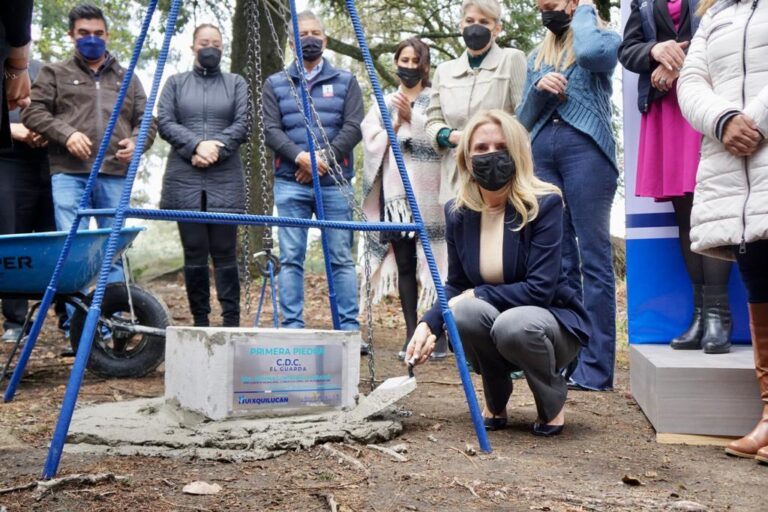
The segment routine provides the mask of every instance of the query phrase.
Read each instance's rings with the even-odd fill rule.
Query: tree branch
[[[380,78],[388,85],[393,86],[397,84],[397,80],[393,77],[386,67],[378,61],[378,57],[382,54],[395,51],[397,45],[389,44],[381,44],[371,48],[370,51],[374,62],[374,66]],[[358,61],[362,62],[363,58],[361,50],[357,47],[328,36],[328,48],[338,53],[352,58]]]

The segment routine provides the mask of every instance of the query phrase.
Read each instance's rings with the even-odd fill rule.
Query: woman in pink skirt
[[[698,0],[645,1],[633,0],[630,15],[625,28],[624,39],[619,51],[619,58],[626,69],[639,74],[638,89],[638,106],[642,114],[638,159],[636,194],[641,197],[651,197],[658,201],[672,201],[679,230],[680,244],[687,270],[693,285],[694,301],[693,319],[689,328],[671,342],[671,348],[685,350],[703,349],[707,353],[727,353],[730,348],[731,315],[728,303],[727,285],[732,263],[692,253],[690,245],[690,218],[702,137],[690,126],[681,114],[676,91],[676,81],[682,67],[688,45],[696,31],[701,13],[697,13]]]

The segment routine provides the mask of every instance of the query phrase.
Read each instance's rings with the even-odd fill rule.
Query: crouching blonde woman
[[[567,383],[560,370],[568,365],[588,341],[591,332],[587,315],[574,290],[568,286],[561,264],[561,247],[563,228],[563,201],[558,188],[535,178],[529,137],[526,129],[509,114],[499,109],[478,114],[469,121],[457,148],[456,158],[459,177],[458,197],[446,204],[446,237],[448,252],[448,275],[445,288],[469,362],[474,370],[482,375],[485,404],[484,416],[487,430],[505,428],[507,421],[506,407],[514,386],[509,372],[522,370],[534,395],[538,417],[533,426],[533,434],[543,436],[558,435],[563,429]],[[440,307],[436,304],[421,320],[408,346],[406,358],[420,364],[427,360],[443,327]]]

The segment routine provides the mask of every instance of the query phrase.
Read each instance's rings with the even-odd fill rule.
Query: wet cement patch
[[[318,414],[275,418],[236,418],[220,421],[212,421],[199,414],[180,408],[177,403],[161,397],[84,406],[76,410],[70,428],[65,451],[69,453],[89,453],[107,455],[138,455],[168,457],[193,457],[202,459],[236,461],[269,459],[290,451],[305,449],[327,442],[343,442],[376,443],[390,440],[400,434],[403,428],[391,406],[396,401],[411,392],[416,387],[412,380],[406,384],[398,383],[397,389],[386,389],[372,393],[351,411],[332,411]]]

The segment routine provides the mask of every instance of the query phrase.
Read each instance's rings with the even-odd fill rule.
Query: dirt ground
[[[406,463],[361,445],[333,444],[333,448],[357,461],[353,464],[319,447],[262,462],[232,463],[189,460],[79,456],[64,454],[58,475],[106,472],[129,478],[116,482],[71,486],[44,493],[27,490],[0,493],[0,510],[27,511],[318,510],[358,511],[505,510],[523,511],[646,510],[767,510],[764,502],[768,468],[747,460],[727,457],[721,448],[658,445],[653,430],[628,392],[627,350],[623,345],[618,354],[616,390],[610,393],[570,392],[567,407],[567,428],[558,439],[534,438],[529,431],[536,411],[525,381],[517,381],[510,407],[510,428],[489,434],[494,452],[485,455],[478,450],[453,358],[417,369],[418,390],[400,404],[405,432],[388,445],[407,444]],[[64,390],[72,359],[58,356],[65,344],[62,335],[49,325],[38,344],[15,402],[0,405],[0,489],[34,482],[40,475]],[[404,335],[396,300],[378,305],[375,313],[376,377],[380,379],[405,373],[395,356]],[[161,370],[140,380],[103,380],[87,375],[78,404],[125,400],[163,395],[163,376]],[[149,284],[168,304],[176,324],[190,324],[183,288],[177,278]],[[327,327],[329,323],[322,277],[310,278],[307,320],[311,326]],[[197,480],[220,484],[222,491],[212,496],[183,495],[182,486]],[[366,377],[367,365],[361,366],[361,374]]]

